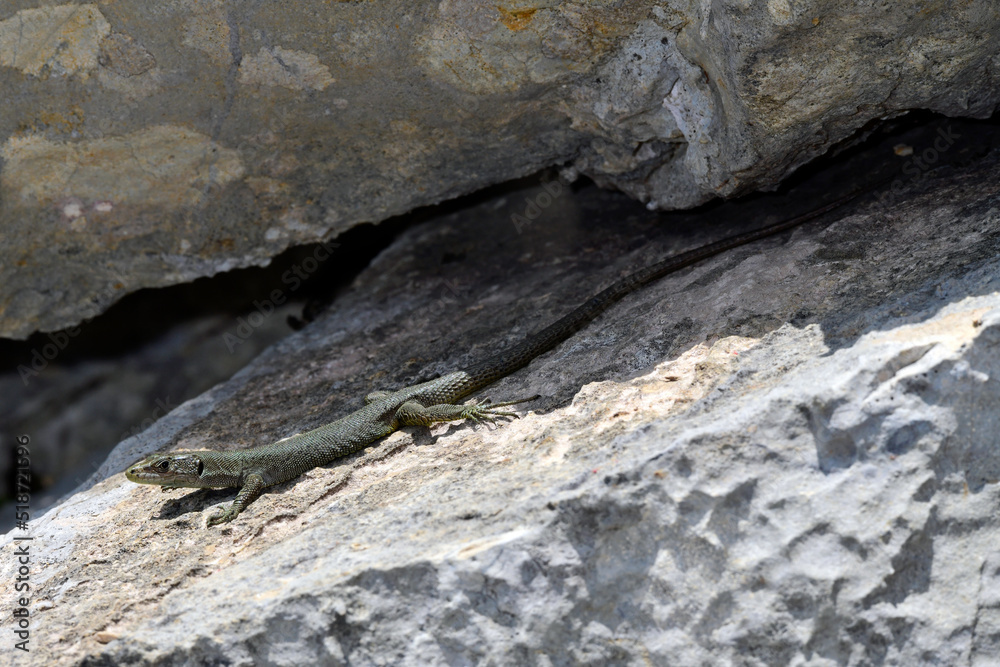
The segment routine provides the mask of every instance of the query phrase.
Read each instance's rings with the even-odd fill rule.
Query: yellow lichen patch
[[[110,25],[95,4],[69,4],[21,10],[8,19],[0,22],[0,66],[14,67],[29,75],[56,74],[66,75],[79,74],[85,76],[98,67],[98,58],[101,39],[110,33]]]
[[[79,107],[74,105],[64,112],[40,110],[33,121],[26,124],[33,131],[41,131],[48,128],[52,128],[61,133],[69,133],[70,131],[79,129],[83,126],[84,120],[84,115],[83,110]]]
[[[273,47],[272,49],[261,48],[256,54],[243,59],[240,65],[239,82],[245,85],[250,84],[280,86],[296,90],[314,89],[319,91],[323,90],[335,81],[326,65],[322,64],[317,56],[306,52]]]
[[[519,31],[525,29],[531,22],[533,17],[537,11],[537,8],[524,9],[520,10],[508,10],[502,7],[498,7],[501,22],[511,31]]]
[[[0,178],[2,189],[26,202],[56,202],[70,197],[79,199],[84,206],[99,205],[111,207],[124,203],[172,208],[197,203],[208,186],[225,184],[243,176],[244,167],[236,151],[222,147],[207,136],[183,127],[162,125],[121,136],[74,142],[55,142],[38,135],[11,137],[0,149],[5,162]]]

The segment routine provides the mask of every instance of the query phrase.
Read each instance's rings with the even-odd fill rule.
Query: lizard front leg
[[[478,423],[485,421],[495,421],[497,416],[518,417],[516,413],[498,409],[504,407],[538,399],[537,395],[528,398],[492,404],[488,400],[465,405],[445,404],[447,403],[424,406],[415,401],[407,401],[397,410],[395,417],[398,424],[408,426],[429,426],[437,422],[456,421],[464,419],[470,419]]]
[[[232,521],[251,503],[259,497],[266,486],[263,479],[260,474],[254,473],[247,477],[244,484],[233,503],[226,509],[218,513],[209,516],[207,526],[211,526]]]

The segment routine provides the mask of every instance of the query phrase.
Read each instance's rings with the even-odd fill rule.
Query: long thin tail
[[[751,243],[796,227],[838,208],[873,189],[865,188],[842,197],[803,215],[755,230],[734,236],[670,257],[623,278],[608,287],[554,323],[517,344],[467,369],[470,382],[466,395],[484,387],[526,365],[534,358],[546,352],[576,333],[610,306],[635,290],[666,275],[733,248]]]

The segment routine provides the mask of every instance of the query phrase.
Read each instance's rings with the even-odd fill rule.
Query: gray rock
[[[0,216],[0,335],[16,338],[77,324],[137,289],[175,284],[238,267],[264,265],[288,246],[332,238],[359,222],[375,221],[557,165],[629,193],[654,208],[678,208],[776,185],[795,169],[843,142],[864,136],[878,121],[918,109],[982,119],[997,109],[1000,15],[990,0],[927,8],[913,3],[856,4],[845,0],[693,3],[685,6],[646,2],[531,3],[511,8],[488,2],[295,3],[261,7],[183,0],[150,12],[146,2],[123,0],[112,5],[92,3],[27,7],[15,2],[0,11]]]
[[[665,254],[709,240],[766,219],[815,206],[836,182],[863,181],[871,163],[857,163],[784,196],[670,216],[670,230],[652,214],[592,188],[544,199],[542,186],[407,231],[323,318],[270,348],[243,371],[124,442],[80,491],[32,523],[33,653],[16,657],[26,664],[434,665],[707,664],[757,665],[990,664],[998,643],[996,524],[1000,462],[996,448],[1000,330],[1000,150],[897,183],[889,196],[858,202],[788,235],[729,252],[651,286],[620,303],[577,336],[487,392],[496,399],[542,394],[517,421],[493,429],[456,424],[400,432],[365,452],[270,490],[226,529],[203,529],[205,513],[234,496],[230,491],[169,494],[127,483],[119,472],[149,450],[258,445],[319,424],[356,407],[371,388],[398,386],[425,372],[459,368],[560,314],[603,282]],[[542,212],[518,234],[510,214],[535,204]],[[3,569],[12,571],[12,532],[3,539]],[[625,233],[610,233],[596,211],[617,219]],[[934,135],[909,141],[919,152]]]
[[[234,338],[239,325],[237,316],[218,313],[175,322],[170,329],[135,348],[109,355],[81,360],[77,345],[90,334],[80,327],[41,338],[11,371],[0,373],[0,451],[13,452],[19,434],[31,434],[33,441],[32,475],[44,493],[35,495],[35,508],[46,507],[85,482],[118,443],[145,430],[177,406],[232,376],[267,346],[290,332],[284,318],[296,308],[285,304],[244,339]],[[0,458],[0,530],[9,530],[14,524],[14,509],[11,504],[14,456]],[[140,318],[144,313],[133,311]]]

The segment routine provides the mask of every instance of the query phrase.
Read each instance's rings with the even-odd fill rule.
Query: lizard
[[[294,479],[305,472],[361,450],[405,426],[429,426],[436,423],[464,420],[493,422],[500,417],[518,417],[509,407],[540,398],[536,396],[493,404],[487,399],[459,403],[465,398],[529,364],[533,360],[569,338],[622,298],[655,280],[723,252],[792,229],[846,204],[872,188],[864,188],[796,217],[733,236],[663,259],[616,281],[560,319],[509,348],[471,367],[393,391],[375,391],[365,396],[365,406],[329,424],[264,445],[229,451],[202,450],[150,455],[125,469],[126,479],[141,484],[161,485],[163,491],[179,488],[239,488],[237,495],[229,507],[207,517],[207,527],[232,521],[268,487]]]

